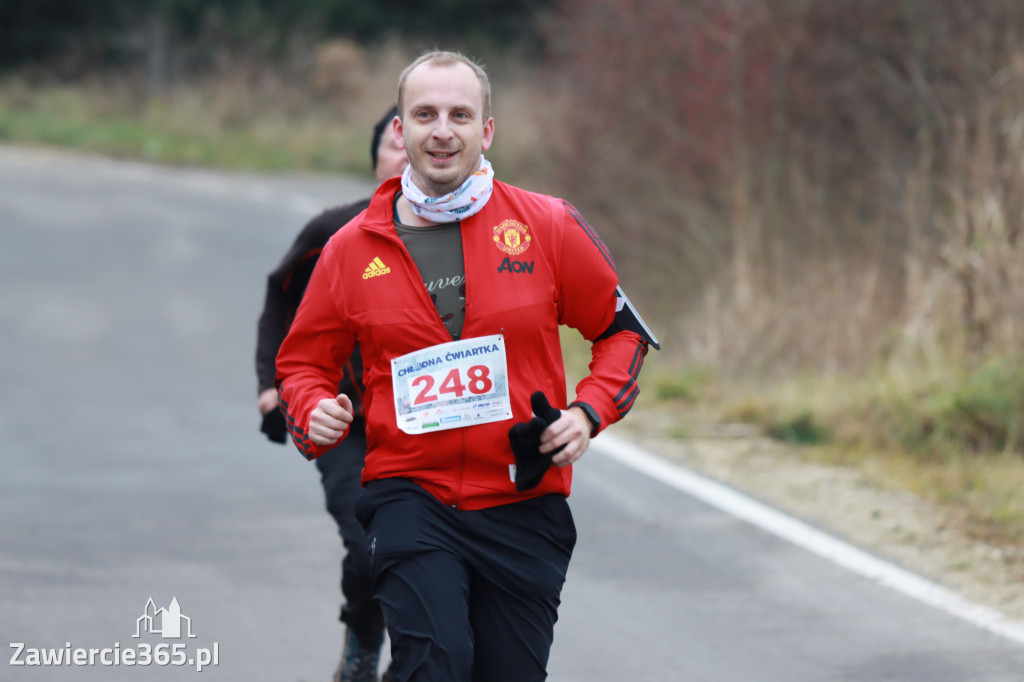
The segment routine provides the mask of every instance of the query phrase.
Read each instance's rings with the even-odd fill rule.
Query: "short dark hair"
[[[372,169],[376,170],[378,162],[378,153],[381,140],[384,132],[394,119],[398,112],[397,106],[392,106],[374,126],[371,144],[371,149]]]

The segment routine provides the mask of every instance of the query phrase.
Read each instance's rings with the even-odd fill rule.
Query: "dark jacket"
[[[279,265],[267,278],[267,288],[264,307],[259,320],[256,354],[256,367],[259,393],[275,387],[275,360],[281,345],[290,327],[316,264],[325,245],[332,235],[369,206],[369,198],[352,204],[328,209],[311,220],[301,231]],[[357,415],[362,414],[362,397],[364,392],[361,356],[357,348],[347,363],[338,390],[350,397]]]

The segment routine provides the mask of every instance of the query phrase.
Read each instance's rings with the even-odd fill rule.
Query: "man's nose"
[[[448,124],[447,120],[442,117],[438,119],[438,122],[433,129],[432,134],[436,139],[442,140],[446,140],[451,138],[453,134],[451,129]]]

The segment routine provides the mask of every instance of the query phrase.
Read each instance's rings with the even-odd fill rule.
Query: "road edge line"
[[[1016,643],[1024,645],[1024,623],[1013,621],[995,609],[973,602],[942,586],[836,538],[806,523],[755,500],[736,490],[665,459],[643,448],[604,431],[590,445],[603,455],[704,502],[717,509],[757,527],[861,576]]]

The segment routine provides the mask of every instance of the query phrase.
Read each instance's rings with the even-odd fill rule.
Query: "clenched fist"
[[[312,413],[308,430],[310,439],[314,444],[322,446],[331,446],[338,442],[344,435],[353,420],[353,404],[346,394],[339,394],[333,399],[321,399]]]

